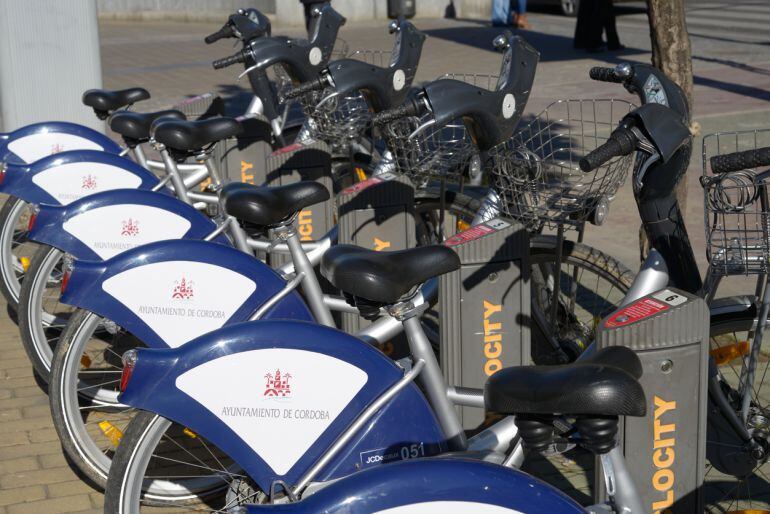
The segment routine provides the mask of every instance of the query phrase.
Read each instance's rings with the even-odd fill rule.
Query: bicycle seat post
[[[418,378],[425,391],[429,401],[443,430],[451,451],[462,451],[467,449],[468,445],[467,439],[453,402],[449,398],[447,394],[447,386],[433,349],[422,327],[420,316],[429,306],[419,292],[408,299],[388,307],[388,313],[403,324],[407,338],[411,355],[414,361],[422,360],[425,364],[423,370]]]
[[[161,143],[155,142],[155,147],[159,152],[164,163],[166,170],[169,175],[175,191],[175,195],[182,201],[192,206],[192,202],[187,194],[187,191],[175,160],[170,154],[166,146]]]
[[[322,324],[331,327],[337,327],[329,309],[323,301],[323,293],[313,267],[301,244],[297,231],[297,215],[295,214],[286,222],[273,228],[272,233],[273,237],[286,243],[289,249],[294,265],[295,273],[305,273],[301,283],[306,298],[317,321]]]

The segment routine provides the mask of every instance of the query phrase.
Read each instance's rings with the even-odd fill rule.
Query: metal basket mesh
[[[632,164],[632,156],[616,157],[590,173],[583,173],[577,164],[581,158],[605,142],[618,123],[634,106],[625,100],[563,100],[553,103],[507,141],[490,150],[485,166],[490,174],[490,183],[500,198],[502,212],[531,228],[581,227],[602,199],[611,200],[624,181]]]
[[[711,272],[720,275],[743,275],[767,273],[770,256],[770,200],[768,196],[768,178],[759,170],[750,169],[722,174],[712,174],[709,160],[712,156],[770,146],[770,129],[760,130],[711,134],[703,137],[703,174],[700,181],[704,191],[704,209],[707,247],[707,256],[711,266]]]
[[[451,182],[460,182],[464,175],[473,156],[477,155],[478,151],[461,120],[456,120],[441,126],[431,126],[410,137],[420,126],[432,119],[432,114],[426,114],[423,118],[409,117],[396,120],[383,128],[383,136],[392,154],[398,171],[410,177],[414,184],[423,184],[432,179],[439,179]],[[439,78],[458,80],[491,90],[495,88],[499,79],[498,76],[485,74],[445,74]]]

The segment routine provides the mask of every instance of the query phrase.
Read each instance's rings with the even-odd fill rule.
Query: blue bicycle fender
[[[159,350],[137,349],[138,359],[127,387],[120,398],[122,403],[144,410],[154,412],[183,425],[213,443],[236,461],[262,489],[267,490],[276,479],[292,484],[317,461],[364,409],[403,377],[404,371],[372,346],[338,330],[308,322],[288,321],[258,321],[236,324],[205,335],[178,348]],[[372,466],[394,460],[435,454],[446,450],[446,443],[433,413],[416,384],[410,383],[391,399],[317,476],[315,480],[326,481],[358,472],[364,459],[377,461]],[[386,456],[371,460],[373,455]]]
[[[63,205],[95,193],[118,189],[151,189],[158,184],[158,178],[149,171],[127,158],[101,151],[89,150],[74,150],[43,158],[29,165],[7,166],[0,184],[0,192],[14,196],[29,203],[42,204]]]
[[[299,502],[291,504],[248,507],[250,514],[369,514],[373,513],[404,514],[578,514],[587,512],[556,488],[520,471],[480,461],[453,457],[441,457],[407,461],[360,472],[331,484]]]
[[[101,151],[113,154],[119,154],[124,150],[111,139],[98,131],[82,125],[66,122],[57,122],[53,121],[33,124],[22,127],[12,132],[0,135],[0,162],[16,165],[30,164],[48,156],[71,150],[90,150]]]
[[[35,222],[28,236],[30,240],[52,246],[69,254],[78,260],[103,260],[108,259],[126,250],[157,241],[175,239],[194,239],[201,240],[217,228],[211,220],[191,206],[172,196],[144,190],[122,189],[93,194],[64,206],[41,205],[36,217]],[[214,241],[221,244],[230,245],[229,240],[221,234]]]
[[[103,262],[75,261],[61,301],[91,311],[124,327],[148,346],[158,348],[177,347],[201,335],[226,325],[246,320],[263,304],[284,288],[285,282],[277,273],[262,262],[234,248],[215,243],[189,240],[171,240],[153,243],[125,251]],[[313,320],[312,316],[296,290],[268,310],[267,316],[285,319]]]

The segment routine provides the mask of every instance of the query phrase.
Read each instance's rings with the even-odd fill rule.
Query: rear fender
[[[360,472],[331,484],[297,503],[265,507],[249,506],[248,511],[253,514],[308,514],[312,513],[337,514],[444,514],[522,514],[526,513],[577,514],[586,512],[575,502],[553,487],[521,471],[470,459],[443,457],[417,460],[394,464]]]
[[[122,189],[90,195],[65,206],[41,206],[29,235],[30,240],[57,248],[80,260],[103,260],[108,259],[126,250],[157,241],[176,239],[202,239],[216,229],[216,225],[208,218],[189,205],[172,196],[144,190]],[[222,244],[230,245],[227,238],[220,235],[215,241]]]
[[[61,152],[75,150],[91,150],[102,151],[114,154],[120,154],[123,150],[120,146],[104,134],[85,126],[67,122],[44,122],[25,126],[9,133],[0,135],[0,161],[16,165],[30,164],[38,160]]]
[[[230,456],[266,491],[276,479],[291,485],[318,460],[365,408],[403,377],[404,371],[372,346],[338,330],[311,323],[291,321],[258,321],[238,324],[208,334],[178,348],[162,350],[139,350],[133,373],[120,400],[130,406],[157,413],[182,425],[210,441]],[[375,454],[396,453],[407,458],[420,456],[419,447],[429,456],[445,449],[445,442],[434,416],[416,385],[407,385],[381,409],[316,478],[325,481],[357,472],[363,458],[382,464],[384,459],[367,459]]]
[[[153,243],[129,250],[103,262],[75,261],[61,301],[91,311],[124,327],[148,346],[158,348],[177,347],[201,335],[226,325],[246,320],[265,302],[284,288],[286,282],[264,263],[234,248],[210,242],[187,240],[173,240]],[[312,320],[312,316],[298,293],[292,292],[265,313],[268,318]]]
[[[9,165],[0,184],[0,192],[12,195],[29,203],[63,205],[92,194],[117,189],[151,189],[158,184],[158,178],[149,171],[127,158],[101,151],[91,150],[76,150],[57,154],[38,160],[31,164],[18,166]]]

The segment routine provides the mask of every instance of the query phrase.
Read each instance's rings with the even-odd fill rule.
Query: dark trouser
[[[616,22],[612,0],[580,0],[574,43],[574,48],[581,48],[590,49],[598,47],[602,44],[602,33],[606,31],[607,43],[610,48],[617,48],[620,44],[616,28]]]

